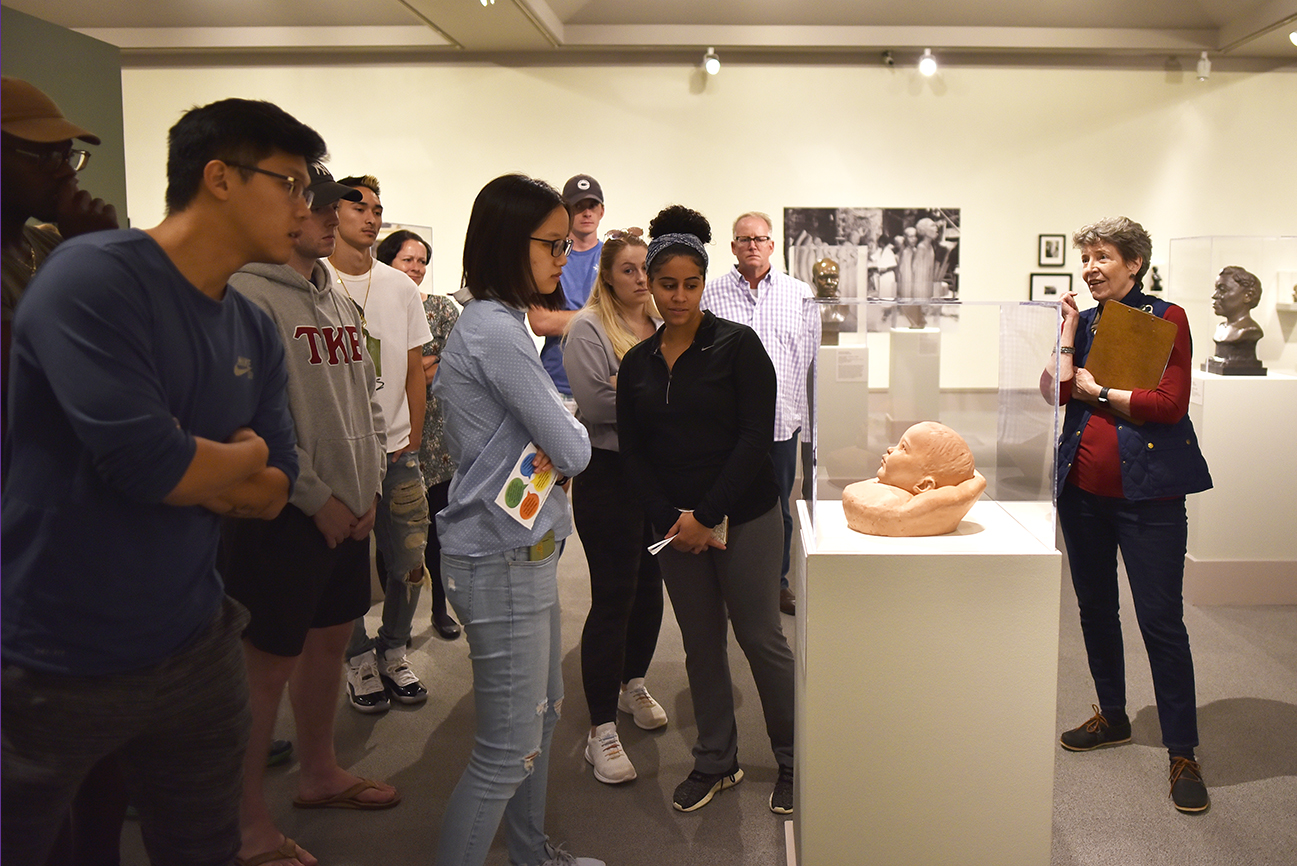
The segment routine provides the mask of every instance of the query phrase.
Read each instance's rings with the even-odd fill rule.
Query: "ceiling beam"
[[[436,30],[422,24],[384,26],[196,27],[101,28],[77,28],[77,32],[128,50],[189,49],[251,49],[296,46],[318,48],[447,47],[452,44]]]
[[[1145,51],[1176,52],[1211,50],[1217,46],[1217,31],[1210,29],[1041,28],[1017,27],[754,25],[567,25],[564,29],[564,45],[574,47],[678,47],[693,46],[786,48],[917,47],[972,49],[1080,51],[1112,53]]]
[[[1297,24],[1297,0],[1271,0],[1227,22],[1220,29],[1219,44],[1218,51],[1229,52],[1277,28]]]

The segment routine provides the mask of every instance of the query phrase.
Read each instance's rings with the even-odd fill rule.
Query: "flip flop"
[[[235,858],[235,866],[259,866],[281,860],[296,859],[300,849],[292,839],[285,836],[284,841],[277,849],[253,856],[249,858]]]
[[[325,798],[306,800],[299,797],[294,800],[293,805],[298,808],[308,809],[313,808],[335,808],[361,810],[379,810],[393,807],[401,801],[401,795],[397,791],[390,800],[377,802],[360,799],[359,795],[367,790],[379,788],[379,783],[368,779],[363,779],[343,791]]]

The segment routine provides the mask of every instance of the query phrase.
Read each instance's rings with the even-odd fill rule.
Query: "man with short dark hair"
[[[790,502],[796,472],[798,433],[808,424],[807,373],[821,342],[821,319],[818,307],[812,303],[814,292],[806,283],[771,268],[770,261],[774,246],[770,216],[756,211],[743,214],[734,222],[731,249],[738,262],[732,270],[708,282],[700,305],[720,317],[751,326],[756,331],[776,368],[777,390],[774,442],[770,453],[779,485],[784,528],[780,605],[783,613],[795,614],[795,596],[788,583],[792,529]]]
[[[297,804],[372,809],[394,806],[401,798],[389,785],[355,776],[339,767],[334,748],[334,725],[341,680],[339,665],[356,619],[370,607],[369,533],[373,525],[385,467],[384,424],[376,396],[372,361],[366,351],[358,309],[335,289],[321,260],[334,252],[340,200],[361,201],[359,191],[336,183],[320,163],[310,164],[312,212],[300,231],[288,265],[250,264],[231,277],[229,284],[270,314],[284,342],[287,361],[289,406],[295,426],[300,475],[287,505],[273,522],[230,520],[224,524],[220,565],[230,595],[248,607],[251,619],[243,640],[250,690],[252,732],[244,765],[241,858],[248,861],[272,854],[301,860],[300,849],[278,829],[268,807],[263,786],[265,760],[285,686],[289,683],[300,762]]]
[[[339,209],[338,244],[326,263],[334,286],[360,309],[365,336],[378,375],[377,397],[386,423],[385,438],[387,466],[374,527],[385,594],[381,628],[372,640],[367,635],[363,613],[356,618],[351,640],[346,649],[347,696],[352,707],[364,714],[388,710],[391,699],[408,705],[424,702],[428,694],[409,664],[405,653],[424,576],[423,558],[429,526],[428,506],[418,460],[426,403],[426,385],[422,363],[422,346],[432,338],[416,285],[406,274],[372,258],[371,249],[383,220],[378,180],[369,175],[344,178],[338,182],[361,193],[361,200],[344,202]]]
[[[528,323],[534,333],[544,338],[541,354],[542,363],[570,408],[575,408],[570,385],[562,362],[561,339],[575,312],[584,306],[590,295],[597,276],[603,244],[598,235],[599,226],[605,211],[602,189],[597,180],[587,174],[577,174],[565,183],[562,196],[571,216],[570,236],[573,242],[560,282],[567,309],[555,310],[534,306],[528,310]]]
[[[99,232],[66,241],[53,252],[29,286],[14,320],[11,386],[13,464],[3,500],[2,605],[3,847],[5,864],[42,864],[65,810],[86,771],[106,755],[118,755],[132,790],[153,864],[229,866],[239,850],[238,801],[249,720],[247,686],[240,639],[248,613],[226,595],[215,565],[220,515],[270,519],[284,506],[298,473],[291,418],[286,403],[283,346],[269,317],[226,286],[231,273],[251,261],[286,262],[308,213],[307,162],[325,154],[320,135],[268,102],[225,100],[189,111],[170,131],[168,214],[154,229]]]

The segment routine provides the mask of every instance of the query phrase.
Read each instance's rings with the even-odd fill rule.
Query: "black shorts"
[[[228,594],[246,606],[252,617],[244,636],[259,650],[287,658],[301,654],[308,630],[347,623],[367,614],[371,603],[369,538],[359,541],[347,539],[331,550],[313,520],[296,507],[288,504],[274,521],[234,519],[223,520],[218,566]]]

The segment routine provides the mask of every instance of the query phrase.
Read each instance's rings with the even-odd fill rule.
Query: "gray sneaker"
[[[710,774],[697,770],[692,771],[685,781],[678,785],[673,794],[673,807],[678,811],[691,812],[704,806],[718,793],[723,789],[737,785],[743,778],[743,772],[736,762],[732,769],[726,773]]]
[[[550,859],[545,861],[540,866],[606,866],[604,861],[593,858],[577,857],[559,847],[552,846],[547,843],[546,849]]]

